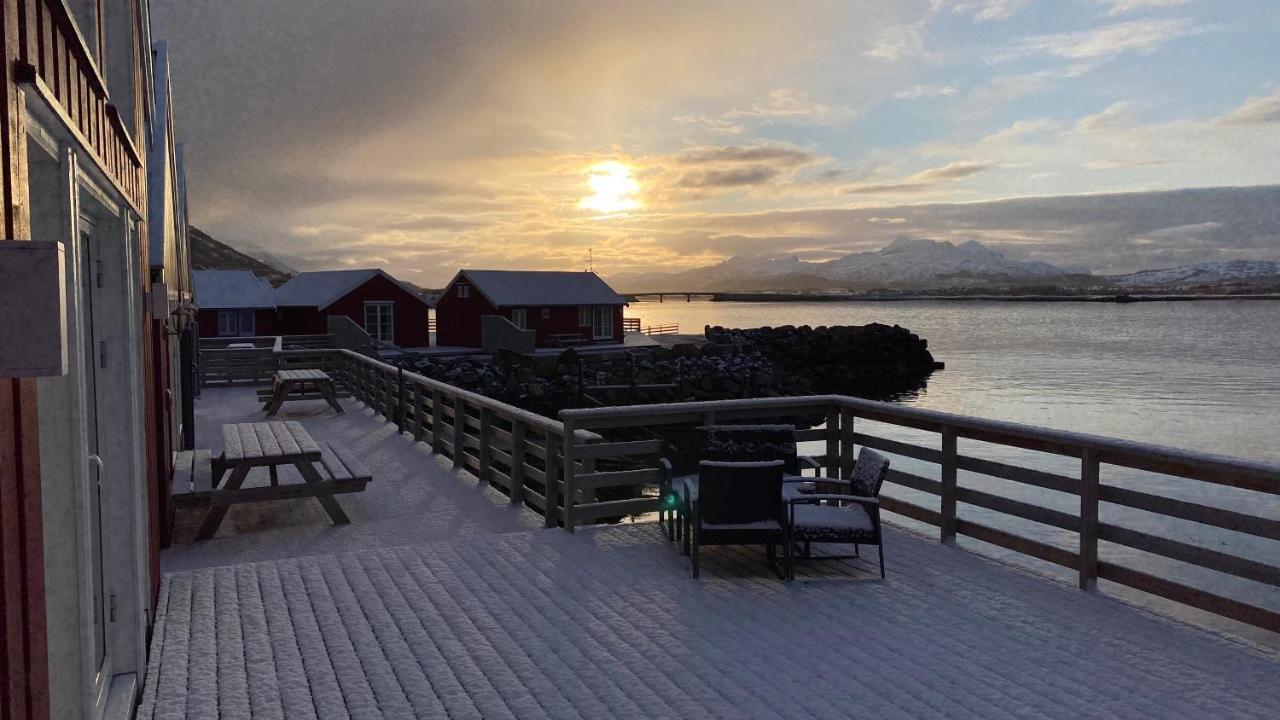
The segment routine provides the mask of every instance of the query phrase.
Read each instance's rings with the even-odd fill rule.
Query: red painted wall
[[[424,299],[405,290],[381,275],[376,275],[326,308],[279,308],[278,333],[288,335],[327,334],[327,315],[345,315],[360,327],[364,327],[364,301],[390,301],[394,303],[394,343],[401,347],[425,347],[429,345],[428,318],[430,307]]]
[[[437,302],[436,310],[437,320],[437,346],[481,347],[481,316],[497,313],[495,307],[470,284],[466,283],[470,288],[469,297],[459,299],[456,286],[457,282],[448,286]]]
[[[499,314],[511,320],[512,308],[503,308],[498,310],[472,286],[469,298],[458,298],[455,282],[447,288],[437,303],[437,321],[438,325],[437,344],[442,346],[481,347],[481,316]],[[590,342],[621,342],[623,337],[622,321],[624,305],[617,305],[614,310],[613,337],[607,340],[594,340],[590,326],[578,326],[578,306],[549,306],[549,318],[542,319],[542,306],[533,306],[526,308],[527,328],[535,330],[535,344],[540,347],[548,346],[547,337],[554,334],[580,333]]]
[[[273,335],[277,334],[276,312],[269,309],[255,310],[255,330],[254,335],[259,336]],[[218,338],[218,310],[214,309],[200,311],[197,316],[200,338]]]

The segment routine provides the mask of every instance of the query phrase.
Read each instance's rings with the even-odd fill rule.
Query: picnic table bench
[[[289,421],[227,424],[223,426],[224,453],[215,458],[209,450],[182,451],[176,454],[172,496],[175,508],[209,507],[196,539],[212,538],[231,504],[315,496],[335,524],[348,524],[349,519],[333,495],[363,491],[373,477],[365,465],[343,444],[335,440],[316,442],[299,422]],[[271,483],[265,486],[241,487],[249,471],[257,467],[268,467]],[[297,469],[305,482],[282,484],[278,482],[277,467],[290,464]]]
[[[588,343],[585,337],[582,333],[559,333],[555,334],[548,334],[545,339],[550,346],[561,347],[580,345]]]
[[[272,390],[263,405],[268,417],[274,416],[286,400],[308,400],[323,399],[339,414],[345,413],[337,399],[337,393],[334,381],[326,372],[318,369],[297,369],[293,370],[278,370],[274,373]]]

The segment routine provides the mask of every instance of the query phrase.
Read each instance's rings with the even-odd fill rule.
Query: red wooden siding
[[[360,327],[364,327],[364,302],[389,301],[394,302],[394,343],[402,347],[424,347],[429,344],[428,321],[429,305],[420,297],[406,290],[381,275],[377,274],[327,307],[320,309],[314,308],[286,307],[280,308],[279,333],[289,335],[320,334],[327,333],[327,315],[342,315],[348,317]]]
[[[437,344],[441,346],[474,347],[481,347],[481,316],[493,314],[497,312],[493,305],[473,286],[462,281],[448,286],[437,302]],[[470,287],[469,298],[458,298],[457,284],[466,284]]]

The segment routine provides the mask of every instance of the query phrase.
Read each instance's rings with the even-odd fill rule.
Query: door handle
[[[99,481],[105,472],[105,466],[100,456],[91,453],[87,455],[87,459],[97,467],[99,474]]]

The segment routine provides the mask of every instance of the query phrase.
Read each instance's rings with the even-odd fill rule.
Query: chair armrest
[[[821,494],[813,493],[791,498],[786,501],[792,504],[815,504],[821,501],[832,501],[851,502],[866,506],[879,506],[879,502],[878,498],[862,496],[834,494]]]
[[[662,478],[661,483],[665,492],[669,492],[672,484],[672,472],[673,468],[671,462],[665,457],[659,457],[659,467]]]
[[[811,469],[820,470],[822,466],[821,462],[810,456],[804,456],[802,455],[797,457],[798,465],[803,469]]]

